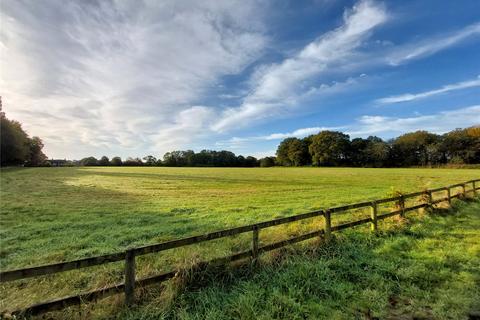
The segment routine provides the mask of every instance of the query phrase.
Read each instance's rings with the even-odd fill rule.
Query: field
[[[1,171],[1,266],[2,270],[63,261],[105,253],[116,252],[134,246],[159,242],[167,240],[290,215],[321,208],[385,197],[396,191],[408,192],[471,180],[480,176],[480,170],[456,169],[364,169],[342,168],[163,168],[104,168],[53,168],[7,169]],[[112,265],[68,272],[58,276],[1,287],[7,293],[1,301],[1,309],[23,306],[38,301],[99,287],[122,278],[121,264]],[[159,255],[147,256],[139,260],[139,274],[149,274],[181,265],[206,257],[216,256],[241,249],[249,245],[248,238],[239,235],[230,241],[214,241],[206,245]],[[265,239],[282,238],[285,234],[294,233],[303,228],[319,227],[318,221],[288,229],[273,228],[271,234],[265,235]]]

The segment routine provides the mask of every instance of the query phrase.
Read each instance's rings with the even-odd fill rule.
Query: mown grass
[[[478,178],[479,170],[433,169],[369,169],[335,168],[139,168],[22,168],[1,170],[1,238],[0,265],[3,270],[55,262],[124,250],[129,247],[162,241],[299,213],[311,210],[383,197],[394,191],[414,191]],[[21,307],[39,301],[100,287],[122,280],[122,262],[3,285],[0,309]],[[250,235],[246,234],[233,238],[142,257],[138,261],[138,276],[143,276],[190,264],[194,261],[241,251],[249,247]],[[292,235],[306,229],[310,230],[321,227],[321,221],[314,220],[271,229],[260,237],[264,243]],[[351,219],[354,212],[338,217],[339,221]]]

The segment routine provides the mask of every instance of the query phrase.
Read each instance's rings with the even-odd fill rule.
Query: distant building
[[[50,163],[52,167],[59,167],[66,166],[68,164],[66,159],[52,159],[47,161],[51,162]]]

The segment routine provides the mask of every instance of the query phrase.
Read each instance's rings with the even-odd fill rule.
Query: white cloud
[[[262,25],[264,6],[253,1],[234,0],[230,1],[173,1],[128,1],[72,2],[2,1],[0,40],[0,88],[7,116],[23,122],[29,133],[45,138],[47,155],[77,157],[89,155],[138,153],[155,144],[157,138],[169,132],[175,131],[175,140],[186,142],[196,136],[188,130],[198,130],[183,113],[194,117],[203,111],[191,106],[224,75],[237,74],[258,57],[267,42]]]
[[[480,76],[476,79],[443,86],[439,89],[413,94],[409,93],[387,97],[375,100],[375,102],[382,104],[390,104],[410,101],[429,97],[444,93],[451,91],[459,90],[468,88],[480,86]]]
[[[201,106],[194,106],[179,113],[173,123],[159,133],[154,135],[154,139],[156,147],[161,150],[172,150],[177,149],[179,145],[183,145],[191,141],[191,136],[194,136],[198,139],[208,133],[204,129],[211,120],[213,116],[213,110],[207,107]]]
[[[228,145],[234,148],[242,147],[245,148],[248,143],[259,141],[278,140],[290,137],[296,137],[300,138],[326,130],[342,131],[353,137],[366,137],[372,135],[377,135],[390,137],[409,132],[420,130],[426,130],[435,133],[441,134],[457,128],[463,128],[480,124],[480,105],[475,105],[450,111],[446,111],[428,115],[417,115],[414,117],[393,117],[374,115],[365,115],[361,117],[354,123],[348,124],[338,127],[315,127],[301,128],[291,132],[283,133],[275,133],[267,135],[250,137],[235,137],[227,141],[219,143],[219,145]]]
[[[480,35],[480,23],[475,23],[448,35],[443,34],[443,35],[433,38],[426,39],[422,41],[395,48],[395,50],[387,59],[389,64],[395,66],[409,61],[415,59],[427,56],[462,42],[474,36]]]
[[[341,130],[345,127],[310,127],[306,128],[302,128],[291,132],[281,133],[274,133],[266,135],[259,136],[241,137],[233,137],[227,140],[217,142],[217,146],[225,147],[226,146],[230,148],[235,149],[248,144],[249,143],[257,141],[268,141],[281,140],[286,138],[293,137],[302,138],[319,132],[325,130]]]
[[[231,128],[236,128],[244,126],[253,121],[282,112],[285,107],[295,105],[300,91],[305,91],[305,82],[340,63],[355,56],[356,50],[371,33],[374,28],[387,20],[387,15],[383,7],[370,1],[362,1],[344,14],[344,22],[342,26],[320,37],[306,46],[294,56],[285,60],[281,63],[263,67],[257,70],[251,80],[253,88],[251,93],[245,97],[241,107],[231,108],[222,113],[221,119],[211,127],[216,131],[221,132]]]
[[[370,135],[399,134],[419,130],[424,130],[441,134],[457,128],[463,128],[480,124],[480,104],[449,111],[445,111],[429,115],[420,115],[413,117],[398,117],[376,116],[366,115],[360,118],[357,123],[348,126],[347,133],[353,136],[366,136]]]

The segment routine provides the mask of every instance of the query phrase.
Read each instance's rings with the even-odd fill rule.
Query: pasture
[[[5,270],[68,260],[124,250],[129,247],[154,243],[300,213],[323,208],[385,197],[398,191],[407,192],[437,187],[478,178],[479,169],[386,169],[330,168],[189,168],[139,167],[83,167],[79,168],[52,168],[4,169],[1,173],[1,210],[2,214],[1,269]],[[69,271],[62,275],[46,276],[39,281],[23,280],[19,283],[1,285],[5,294],[0,305],[1,309],[24,306],[51,297],[69,294],[103,286],[122,277],[120,264],[114,263],[108,266],[99,266],[93,270]],[[213,241],[207,245],[197,245],[165,254],[142,257],[138,263],[139,273],[145,275],[174,266],[188,265],[197,260],[220,255],[248,247],[248,239],[240,234],[229,241]],[[286,228],[272,228],[266,239],[282,238],[301,229],[319,228],[319,221]]]

